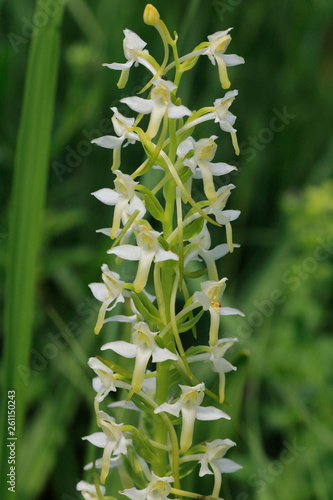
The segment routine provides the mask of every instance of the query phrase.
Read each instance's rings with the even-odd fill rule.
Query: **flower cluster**
[[[177,95],[183,74],[192,68],[202,56],[207,56],[213,65],[217,65],[222,89],[229,89],[230,85],[227,68],[245,62],[240,56],[225,54],[231,40],[230,29],[212,34],[189,54],[179,57],[177,47],[177,34],[173,39],[154,6],[148,4],[144,12],[144,23],[155,27],[161,37],[165,54],[160,65],[146,48],[146,43],[135,33],[128,29],[124,30],[124,48],[125,62],[104,65],[113,70],[121,72],[117,87],[124,87],[133,68],[142,64],[152,75],[144,90],[146,97],[130,96],[120,101],[138,116],[130,118],[123,116],[116,107],[111,108],[115,135],[102,136],[91,142],[113,151],[114,186],[100,189],[92,194],[102,203],[113,207],[112,227],[97,230],[109,238],[108,264],[102,264],[102,282],[89,284],[93,295],[101,304],[95,329],[97,335],[107,322],[125,323],[127,333],[131,329],[131,339],[109,341],[100,347],[103,355],[90,358],[87,365],[94,371],[95,409],[98,431],[83,438],[102,450],[100,457],[85,468],[93,471],[93,484],[81,480],[76,487],[86,499],[115,499],[105,493],[110,485],[106,479],[117,469],[124,485],[119,494],[134,500],[160,500],[179,497],[203,498],[202,494],[182,489],[181,479],[194,470],[197,462],[199,476],[214,475],[214,483],[210,499],[219,499],[223,473],[233,472],[241,467],[223,456],[235,443],[228,438],[198,443],[196,437],[196,422],[231,418],[220,408],[224,401],[226,373],[237,369],[224,356],[237,338],[220,338],[220,317],[224,315],[244,315],[237,309],[224,304],[227,277],[219,278],[216,261],[239,246],[233,243],[231,224],[239,215],[239,211],[225,208],[234,184],[217,187],[213,178],[228,174],[237,167],[215,160],[218,135],[202,138],[197,135],[201,122],[213,121],[221,131],[230,133],[235,153],[239,154],[235,125],[236,118],[229,110],[238,92],[230,90],[206,107],[192,112]],[[124,171],[121,150],[128,145],[141,146],[145,157],[142,163]],[[218,394],[214,393],[205,381],[198,379],[196,367],[204,361],[218,377]],[[199,344],[185,350],[182,339],[196,333],[196,325],[205,312],[210,325],[206,334],[200,331]],[[212,248],[209,227],[213,225],[225,228],[226,242]],[[123,261],[137,262],[131,282],[120,279],[124,269]],[[115,408],[123,408],[124,421],[129,409],[131,423],[117,423]],[[205,198],[197,202],[193,196],[193,184],[197,182]],[[146,174],[157,181],[153,188],[145,187]],[[106,405],[110,395],[119,394],[118,401]],[[198,288],[198,277],[203,277]],[[170,63],[170,48],[173,56]]]

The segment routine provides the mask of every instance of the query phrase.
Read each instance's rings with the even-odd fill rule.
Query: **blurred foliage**
[[[333,497],[333,483],[330,471],[333,462],[332,403],[332,305],[333,203],[331,126],[333,115],[331,36],[333,25],[333,3],[329,0],[310,1],[284,0],[269,3],[258,0],[155,1],[166,24],[180,34],[180,53],[186,53],[211,33],[234,26],[231,52],[244,56],[247,64],[230,70],[232,85],[241,91],[234,105],[242,153],[236,163],[228,137],[221,136],[217,160],[238,164],[238,173],[223,181],[236,183],[228,208],[242,209],[242,215],[234,224],[235,240],[243,246],[220,261],[220,274],[228,276],[227,301],[247,313],[246,319],[223,318],[224,334],[241,340],[229,357],[240,368],[227,378],[227,396],[232,422],[212,425],[212,437],[229,437],[239,444],[229,457],[244,465],[243,470],[224,479],[224,500],[328,500]],[[105,261],[106,240],[94,230],[109,225],[109,209],[98,204],[88,193],[112,184],[110,151],[91,147],[90,139],[109,132],[110,107],[118,104],[120,98],[137,93],[146,76],[140,67],[133,71],[125,90],[116,89],[118,74],[101,67],[102,62],[123,61],[122,30],[129,27],[147,41],[149,50],[158,56],[162,49],[153,29],[142,24],[143,0],[68,0],[62,30],[62,44],[42,246],[39,261],[33,344],[29,366],[22,374],[26,388],[28,405],[18,478],[19,500],[67,500],[77,498],[74,485],[82,475],[82,466],[90,460],[89,449],[80,439],[93,428],[91,374],[85,363],[88,357],[95,354],[100,343],[122,334],[116,325],[110,325],[100,340],[92,332],[98,308],[86,285],[100,280],[100,265]],[[0,131],[1,195],[0,266],[5,273],[9,207],[14,155],[20,118],[34,1],[2,0],[0,4],[0,104],[2,119]],[[215,68],[204,58],[187,78],[187,93],[182,96],[186,105],[195,109],[222,95]],[[129,172],[137,159],[129,147],[124,157]],[[203,491],[211,478],[201,478],[197,488]],[[213,235],[214,242],[220,242],[221,232]]]

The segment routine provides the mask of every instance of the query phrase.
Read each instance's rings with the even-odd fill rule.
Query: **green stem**
[[[188,315],[191,311],[200,306],[200,304],[191,304],[178,313],[175,317],[176,321],[178,321],[184,317],[184,316]],[[163,338],[168,332],[172,327],[172,325],[170,321],[160,333],[160,337]]]
[[[161,280],[161,264],[157,263],[156,262],[154,269],[154,286],[159,312],[160,312],[162,321],[166,324],[168,323],[165,304],[164,296],[163,292],[163,288]]]
[[[192,198],[191,196],[184,186],[174,166],[168,157],[162,149],[160,153],[162,158],[165,162],[168,168],[170,173],[183,195],[185,201],[190,203],[193,208],[206,220],[210,222],[215,225],[220,227],[220,224],[208,216],[198,205]]]
[[[175,311],[175,306],[177,290],[178,288],[179,278],[177,277],[174,282],[170,303],[170,314],[171,320],[172,330],[178,350],[189,378],[192,379],[193,377],[187,361],[186,355],[181,341],[177,326]]]

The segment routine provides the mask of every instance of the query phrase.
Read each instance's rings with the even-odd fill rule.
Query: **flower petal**
[[[110,349],[118,354],[127,358],[132,358],[136,357],[137,351],[137,347],[134,345],[130,343],[123,341],[113,341],[115,342],[110,342],[102,346],[101,349],[102,351]]]
[[[90,357],[87,363],[90,368],[94,370],[101,370],[108,373],[112,374],[112,370],[110,368],[97,358],[95,357]]]
[[[131,488],[127,489],[119,491],[119,493],[126,496],[132,500],[147,500],[147,488],[146,488],[143,490],[139,490],[135,488]]]
[[[199,477],[203,477],[205,475],[210,475],[214,473],[208,468],[208,462],[206,456],[204,455],[202,459],[200,461],[201,467],[199,473]]]
[[[109,64],[107,63],[103,63],[102,66],[104,66],[110,69],[117,70],[123,70],[128,69],[133,65],[134,61],[133,62],[132,60],[125,63],[113,63]]]
[[[162,362],[168,360],[178,360],[178,356],[167,349],[165,348],[161,348],[156,345],[155,345],[152,352],[152,360],[154,363],[158,362]]]
[[[201,252],[204,258],[205,257],[214,260],[216,260],[224,256],[229,253],[230,250],[228,245],[226,244],[220,244],[215,247],[215,248],[210,250],[206,250]]]
[[[149,99],[145,99],[135,96],[131,97],[127,97],[120,100],[120,102],[127,104],[129,107],[131,109],[138,113],[148,114],[152,112],[153,106],[153,102]]]
[[[147,283],[148,278],[150,269],[154,258],[155,254],[154,250],[142,249],[140,256],[136,277],[133,283],[135,292],[140,293],[145,287]]]
[[[113,190],[108,188],[103,188],[99,190],[92,193],[91,194],[104,204],[112,206],[116,204],[121,196],[120,194]]]
[[[135,315],[128,316],[124,315],[115,315],[104,320],[104,323],[113,322],[114,322],[133,323],[137,321],[137,316]]]
[[[239,315],[243,317],[246,315],[237,309],[228,307],[220,307],[219,310],[219,314],[222,315]]]
[[[106,299],[109,294],[109,292],[105,284],[103,283],[92,283],[88,285],[91,291],[96,299],[102,302]]]
[[[102,448],[106,448],[105,447],[109,441],[107,435],[102,432],[97,432],[90,435],[82,437],[82,440],[87,440],[92,444],[95,446]]]
[[[134,261],[138,261],[140,258],[141,252],[141,248],[138,247],[134,245],[129,245],[125,244],[127,245],[121,245],[117,247],[109,249],[107,252],[109,254],[113,254],[126,260]]]
[[[160,262],[168,260],[173,260],[178,261],[179,259],[178,255],[171,251],[165,251],[163,248],[159,247],[156,252],[155,258],[155,262]]]
[[[231,460],[224,458],[220,458],[222,459],[217,459],[216,461],[221,472],[224,473],[231,473],[243,468],[242,466]]]
[[[210,163],[210,165],[212,173],[214,176],[225,175],[233,171],[238,169],[236,167],[223,162],[218,162],[220,163]]]
[[[168,107],[168,117],[174,119],[192,115],[192,113],[187,107],[183,105],[177,106],[172,103],[170,103]]]
[[[166,412],[171,414],[177,417],[179,417],[179,416],[181,409],[181,403],[180,401],[176,401],[178,402],[172,404],[166,403],[161,404],[159,407],[154,410],[154,413],[157,414],[161,412]]]
[[[77,491],[86,492],[90,493],[97,497],[97,495],[96,486],[85,481],[79,481],[79,483],[77,483],[76,488]],[[102,494],[104,495],[105,493],[105,487],[101,485],[99,486]]]
[[[96,144],[101,147],[109,149],[113,149],[119,147],[120,147],[124,140],[122,137],[117,137],[109,135],[105,136],[103,136],[92,140],[91,143]]]
[[[234,366],[228,361],[223,358],[218,358],[220,359],[213,358],[212,360],[213,366],[213,370],[219,373],[227,373],[231,371],[235,371],[238,369]]]
[[[201,406],[197,407],[197,419],[202,421],[215,420],[222,418],[228,419],[229,421],[231,417],[221,410],[217,408],[211,406],[205,407],[199,407]]]
[[[234,66],[245,63],[245,62],[244,58],[235,54],[224,54],[223,56],[226,66],[230,66],[228,67]]]

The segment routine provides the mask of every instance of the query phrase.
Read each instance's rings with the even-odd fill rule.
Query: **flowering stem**
[[[156,296],[159,311],[160,311],[162,321],[166,324],[168,323],[166,312],[164,297],[163,293],[163,289],[161,281],[161,264],[156,264],[154,270],[154,285]]]
[[[146,98],[135,96],[120,99],[137,113],[136,118],[124,116],[114,107],[112,121],[116,135],[97,138],[94,142],[113,151],[115,175],[114,189],[105,188],[92,193],[98,200],[114,207],[110,237],[114,244],[106,253],[116,256],[115,266],[123,259],[138,262],[134,279],[122,281],[120,275],[106,264],[102,265],[102,282],[89,285],[96,299],[101,302],[95,332],[99,332],[104,324],[110,321],[133,323],[131,342],[120,339],[106,343],[100,348],[131,359],[132,369],[100,356],[90,359],[88,364],[98,376],[93,382],[97,423],[101,431],[83,437],[104,451],[93,467],[101,467],[100,486],[95,476],[94,486],[83,481],[76,486],[85,498],[108,500],[104,484],[111,468],[118,468],[124,489],[119,492],[129,498],[164,500],[172,496],[204,500],[218,500],[222,482],[220,473],[240,466],[229,460],[218,461],[234,443],[228,439],[195,443],[197,420],[230,419],[218,406],[209,406],[204,400],[207,395],[215,402],[224,400],[225,372],[236,368],[223,358],[225,352],[236,339],[219,339],[220,314],[243,314],[237,309],[221,305],[226,277],[219,279],[215,261],[226,253],[227,245],[221,244],[212,249],[208,222],[218,227],[225,226],[228,249],[233,250],[231,221],[237,218],[238,210],[224,210],[233,184],[215,190],[214,177],[232,171],[234,167],[221,163],[213,163],[217,135],[195,141],[190,135],[196,126],[209,120],[218,123],[221,129],[230,132],[235,151],[239,152],[233,116],[228,110],[238,92],[234,90],[215,100],[213,105],[193,112],[183,104],[177,94],[183,73],[191,69],[201,55],[208,56],[212,63],[220,62],[219,68],[223,66],[223,79],[229,83],[227,66],[244,62],[239,56],[222,56],[230,40],[229,30],[215,33],[185,56],[179,58],[176,31],[173,39],[155,7],[149,3],[144,10],[144,22],[157,30],[162,39],[164,50],[163,60],[160,66],[145,48],[146,44],[136,33],[126,29],[124,43],[125,63],[104,64],[112,70],[121,70],[120,87],[125,85],[131,68],[141,64],[154,75],[140,93],[152,87]],[[214,474],[213,497],[181,489],[180,476],[190,474],[189,467],[178,468],[192,459],[201,463],[200,475]],[[116,422],[113,416],[101,409],[103,400],[116,389],[125,389],[126,408],[140,412],[135,425]],[[131,169],[131,176],[120,170],[122,161],[121,148],[134,143],[140,143],[147,158],[139,165]],[[195,362],[208,362],[219,381],[219,396],[194,376],[191,370]],[[187,343],[192,332],[196,340],[196,327],[202,315],[209,313],[209,345],[192,345],[185,351],[181,335],[185,333]],[[140,178],[156,167],[163,170],[163,178],[151,189],[140,183]],[[196,202],[191,194],[197,179],[207,199]],[[131,309],[125,313],[107,313],[126,304]],[[153,275],[154,296],[150,295],[150,279]],[[142,118],[151,115],[146,130]],[[121,455],[126,455],[126,467],[125,471]],[[165,75],[172,69],[173,81]],[[197,281],[208,273],[208,281]],[[168,65],[171,48],[174,60]],[[108,406],[124,406],[122,401]],[[154,371],[148,371],[151,362]],[[201,290],[192,290],[199,285]],[[197,267],[191,267],[192,260]]]

